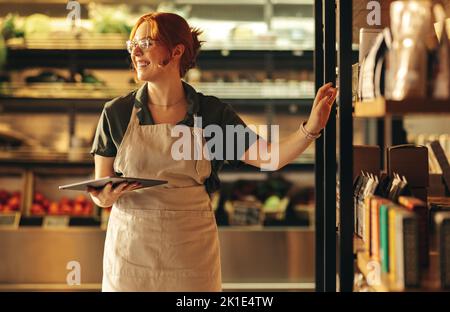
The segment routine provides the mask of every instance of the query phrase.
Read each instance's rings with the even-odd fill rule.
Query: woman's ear
[[[172,57],[177,57],[181,58],[184,53],[185,49],[184,45],[183,44],[180,44],[176,45],[172,51]]]

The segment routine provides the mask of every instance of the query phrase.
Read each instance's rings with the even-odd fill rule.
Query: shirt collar
[[[199,109],[199,98],[198,94],[194,88],[186,82],[182,81],[182,83],[186,96],[187,101],[188,103],[188,107],[187,111],[190,116],[198,113]],[[142,110],[143,107],[147,107],[148,98],[147,83],[145,83],[137,90],[134,103],[135,107]]]

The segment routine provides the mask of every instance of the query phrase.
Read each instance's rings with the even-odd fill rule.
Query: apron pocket
[[[121,220],[115,218],[111,213],[106,235],[104,251],[103,262],[104,271],[110,274],[115,276],[120,275],[123,265],[123,263],[127,263],[127,253],[124,244],[127,240],[126,233],[126,228],[125,224],[121,224]]]
[[[149,218],[144,219],[136,217],[129,223],[129,227],[127,230],[127,239],[124,243],[125,251],[127,255],[126,273],[136,277],[151,276],[157,274],[163,265],[161,262],[161,249],[163,248],[162,233],[162,225],[158,220],[158,218]]]
[[[163,234],[164,248],[162,251],[162,260],[167,271],[178,272],[182,275],[201,276],[211,276],[219,260],[219,248],[217,228],[213,212],[209,211],[176,211],[171,216],[167,215],[164,219],[164,236]]]

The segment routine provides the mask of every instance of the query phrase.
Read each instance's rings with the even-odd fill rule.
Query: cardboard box
[[[444,197],[446,194],[446,186],[445,186],[442,174],[436,174],[430,173],[429,175],[429,179],[428,196],[440,197]]]
[[[367,172],[371,173],[377,176],[380,176],[381,164],[380,147],[375,145],[354,145],[353,148],[353,182],[357,176],[361,174],[361,170]]]
[[[428,147],[410,144],[407,144],[390,147],[387,150],[387,170],[390,177],[394,172],[406,177],[410,188],[424,188],[428,187],[429,181],[428,152]]]

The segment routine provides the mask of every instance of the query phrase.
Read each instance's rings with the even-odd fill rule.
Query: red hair
[[[161,42],[168,50],[170,54],[173,48],[178,44],[182,44],[185,48],[184,52],[180,60],[180,77],[183,77],[189,69],[196,66],[196,59],[203,41],[199,41],[198,37],[202,32],[197,28],[190,27],[185,19],[177,14],[158,12],[151,12],[140,17],[134,26],[130,34],[130,40],[133,39],[138,28],[142,23],[147,22],[150,28],[150,32],[149,37],[154,40]],[[134,67],[136,66],[132,60]]]

